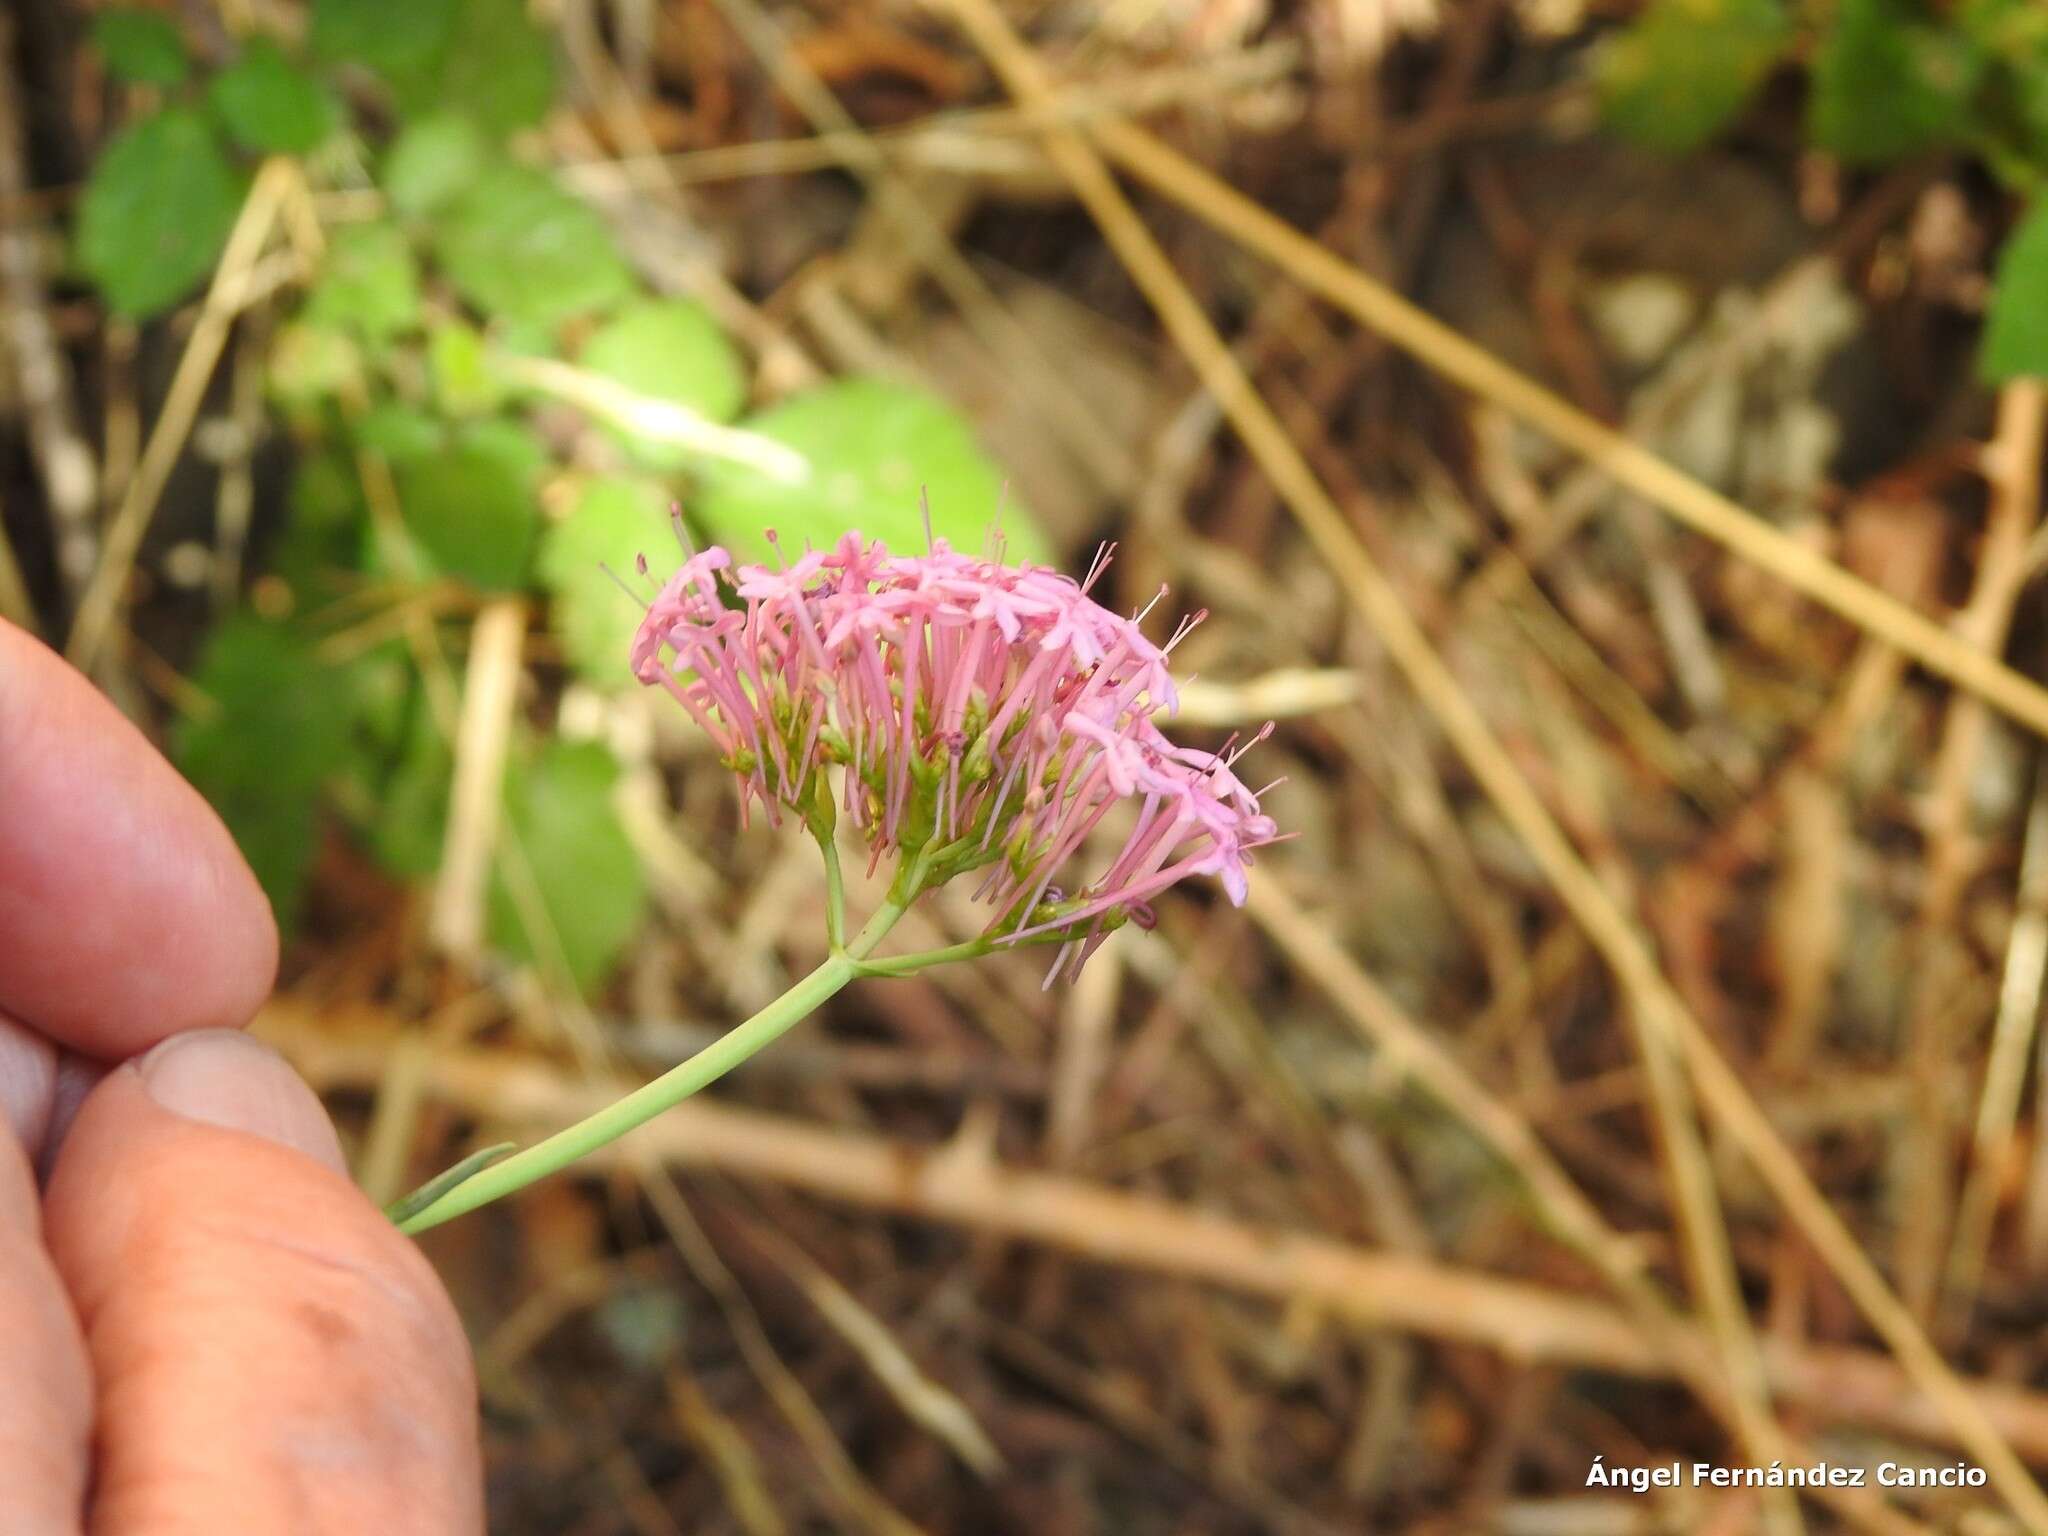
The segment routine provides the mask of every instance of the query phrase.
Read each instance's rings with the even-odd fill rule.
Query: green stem
[[[862,971],[862,962],[902,915],[908,903],[892,901],[881,907],[846,948],[838,949],[779,998],[670,1071],[583,1120],[465,1179],[400,1222],[401,1231],[418,1233],[476,1209],[559,1170],[643,1124],[734,1069],[812,1013]]]

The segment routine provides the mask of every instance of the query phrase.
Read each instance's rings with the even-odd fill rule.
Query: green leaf
[[[492,157],[487,140],[475,124],[461,116],[437,116],[409,124],[394,140],[383,161],[383,186],[395,210],[410,217],[425,216],[445,206],[474,181]]]
[[[2048,7],[2035,0],[1968,0],[1956,14],[1956,22],[1991,66],[1991,76],[1980,93],[1980,111],[1993,132],[2008,135],[2026,156],[2048,162]]]
[[[420,294],[417,261],[404,231],[387,220],[342,226],[336,232],[305,309],[306,317],[330,326],[346,328],[372,342],[381,342],[419,325]]]
[[[281,405],[300,406],[360,389],[364,377],[361,353],[351,337],[337,328],[308,321],[295,321],[281,327],[271,342],[268,364],[268,383]]]
[[[442,858],[453,766],[452,752],[434,722],[416,675],[410,675],[409,707],[401,749],[379,782],[368,837],[370,851],[384,869],[406,880],[425,880],[438,869]]]
[[[313,0],[308,44],[316,57],[330,62],[360,64],[391,80],[410,80],[428,77],[437,66],[453,30],[457,0]]]
[[[534,479],[541,451],[535,445],[530,459],[513,454],[499,434],[471,435],[448,451],[395,463],[394,473],[406,527],[436,570],[484,589],[515,590],[524,585],[539,525]]]
[[[1882,163],[1964,137],[1970,125],[1970,99],[1985,61],[1967,33],[1928,23],[1913,0],[1843,0],[1832,28],[1825,36],[1815,61],[1808,110],[1808,132],[1816,144],[1855,164]]]
[[[961,549],[981,549],[998,508],[1002,478],[961,417],[943,402],[915,388],[881,380],[853,379],[811,390],[746,420],[745,428],[799,451],[811,464],[811,474],[799,484],[782,483],[751,467],[722,463],[714,467],[692,511],[713,537],[743,558],[766,558],[765,530],[779,533],[784,551],[829,546],[851,529],[881,540],[894,550],[923,550],[925,539],[921,494],[929,497],[933,531]],[[1011,502],[1001,516],[1008,550],[1013,558],[1049,561],[1052,552],[1036,525]]]
[[[117,314],[134,319],[147,318],[179,300],[213,269],[237,216],[246,186],[203,116],[190,108],[172,108],[138,121],[113,140],[94,168],[80,206],[76,239],[78,262]]]
[[[700,305],[686,301],[652,300],[628,306],[591,335],[579,359],[585,369],[616,381],[642,395],[683,405],[713,420],[726,423],[736,417],[746,402],[747,381],[740,357],[709,312]],[[675,446],[620,434],[635,457],[653,468],[678,469],[691,461],[687,451]]]
[[[434,249],[449,279],[466,300],[486,316],[551,326],[573,315],[612,307],[633,293],[634,282],[602,219],[543,173],[521,165],[502,162],[486,167],[446,209],[435,227]]]
[[[529,20],[523,0],[459,0],[439,71],[428,87],[417,93],[399,90],[400,107],[410,116],[430,111],[451,111],[463,114],[488,132],[500,135],[540,122],[553,102],[555,90],[555,60],[548,37]]]
[[[1999,256],[1980,363],[1983,376],[1994,382],[2021,375],[2048,376],[2048,199],[2038,200],[2018,228],[2007,239]]]
[[[281,929],[289,933],[297,922],[304,884],[317,848],[321,788],[346,741],[351,702],[344,676],[318,658],[309,639],[293,629],[243,612],[225,619],[209,639],[192,681],[212,706],[180,722],[173,734],[173,754],[180,768],[220,813],[274,906]]]
[[[1606,120],[1619,133],[1649,147],[1672,152],[1688,152],[1709,140],[1741,110],[1789,44],[1793,27],[1780,0],[1654,0],[1634,22],[1610,40],[1597,55],[1595,72]]]
[[[360,568],[368,516],[355,466],[346,452],[332,446],[309,453],[295,468],[287,501],[289,516],[268,561],[271,570],[291,587],[301,608],[326,596],[337,584],[335,577]]]
[[[166,87],[178,86],[186,77],[190,63],[181,37],[173,22],[161,12],[122,8],[100,12],[93,20],[92,42],[114,76],[134,82]]]
[[[474,328],[458,321],[436,326],[430,333],[428,355],[435,397],[443,412],[452,417],[476,416],[498,409],[505,393],[490,368],[482,337]]]
[[[489,896],[487,926],[492,946],[550,972],[564,965],[577,989],[588,992],[603,980],[642,921],[647,889],[639,861],[614,812],[612,799],[620,771],[606,750],[595,744],[553,742],[528,765],[515,765],[506,777],[506,823],[515,834],[533,879],[543,933],[532,934],[504,874],[505,854],[501,851]]]
[[[436,417],[402,402],[385,400],[371,407],[351,424],[351,436],[358,447],[377,456],[393,466],[441,452],[447,441],[443,425]]]
[[[644,611],[618,582],[635,583],[637,561],[642,554],[660,556],[674,546],[666,495],[661,487],[643,480],[611,477],[591,481],[570,516],[548,529],[537,562],[538,576],[553,599],[553,625],[570,662],[584,678],[605,687],[624,687],[633,681],[628,653]]]
[[[236,142],[257,153],[305,154],[322,144],[340,124],[340,109],[323,87],[289,61],[273,41],[259,37],[248,43],[236,63],[213,79],[208,89],[209,101]]]

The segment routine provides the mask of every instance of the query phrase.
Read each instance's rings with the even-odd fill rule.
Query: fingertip
[[[70,1047],[110,1061],[127,1057],[182,1029],[243,1026],[267,995],[276,973],[279,934],[268,901],[218,815],[90,683],[32,636],[0,621],[0,880],[0,1010]]]

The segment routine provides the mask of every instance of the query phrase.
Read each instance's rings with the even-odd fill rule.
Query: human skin
[[[483,1528],[474,1374],[459,1320],[429,1265],[347,1178],[333,1129],[315,1096],[273,1052],[239,1033],[273,983],[278,939],[267,903],[218,818],[113,707],[40,643],[0,621],[0,1536],[323,1536],[327,1533],[460,1536]]]

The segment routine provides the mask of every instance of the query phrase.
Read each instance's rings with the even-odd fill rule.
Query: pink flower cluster
[[[852,533],[830,551],[808,551],[782,569],[739,565],[717,547],[692,556],[655,598],[631,656],[640,681],[665,687],[709,735],[741,778],[742,800],[812,814],[823,764],[844,763],[843,809],[868,835],[876,860],[893,848],[923,856],[938,877],[986,867],[977,895],[996,909],[989,930],[1011,940],[1064,936],[1077,964],[1123,919],[1150,924],[1149,902],[1182,877],[1216,875],[1234,903],[1243,903],[1251,850],[1276,838],[1275,824],[1232,770],[1237,757],[1174,745],[1153,721],[1178,703],[1167,657],[1192,620],[1163,648],[1087,595],[1108,561],[1105,551],[1084,583],[1044,568],[1008,565],[955,552],[938,540],[929,555],[895,556]],[[1128,801],[1137,810],[1120,850],[1091,880],[1064,889],[1053,883],[1113,809]]]

